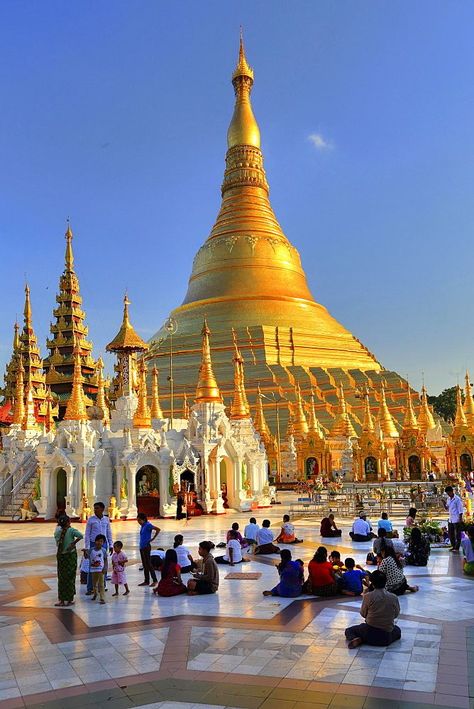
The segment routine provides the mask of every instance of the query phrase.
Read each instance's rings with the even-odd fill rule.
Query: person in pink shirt
[[[130,592],[127,581],[125,569],[125,565],[128,563],[128,559],[123,550],[123,543],[117,540],[113,545],[113,553],[111,558],[112,564],[112,571],[111,580],[115,587],[115,592],[111,596],[118,596],[119,585],[123,585],[125,589],[124,595],[128,595]]]

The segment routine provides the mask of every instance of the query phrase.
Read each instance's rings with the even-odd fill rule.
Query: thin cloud
[[[331,141],[327,139],[320,133],[313,133],[308,136],[308,139],[312,144],[316,150],[321,151],[333,150],[334,145]]]

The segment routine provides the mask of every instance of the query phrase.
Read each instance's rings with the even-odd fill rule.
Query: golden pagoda
[[[133,426],[136,428],[151,428],[152,426],[150,408],[148,404],[147,383],[147,369],[144,357],[142,357],[139,364],[139,380],[138,403],[133,420]]]
[[[68,401],[72,393],[75,361],[74,347],[79,351],[84,394],[88,405],[92,404],[96,397],[98,385],[96,367],[96,363],[92,357],[92,344],[88,339],[88,329],[85,323],[85,313],[82,309],[79,281],[74,269],[74,258],[72,245],[73,235],[69,222],[65,235],[66,242],[65,261],[65,267],[59,282],[59,292],[56,297],[57,306],[53,311],[55,322],[49,326],[52,337],[46,340],[49,354],[44,361],[44,367],[46,374],[46,382],[59,401],[59,418],[63,418],[65,413]]]
[[[357,437],[357,435],[349,415],[347,411],[347,407],[344,392],[344,388],[341,382],[339,389],[339,406],[334,423],[330,430],[330,437],[334,438],[338,437],[343,438],[350,438]]]
[[[83,389],[83,381],[81,361],[79,342],[74,348],[74,364],[73,375],[72,392],[68,399],[66,409],[64,416],[64,420],[69,421],[79,421],[87,419],[86,402]]]
[[[4,377],[5,385],[1,392],[6,402],[13,402],[15,398],[16,383],[19,360],[20,345],[19,332],[19,326],[17,321],[15,321],[14,328],[14,334],[12,348],[12,355],[9,362],[6,367],[6,371]]]
[[[137,355],[145,353],[148,349],[148,345],[136,332],[129,318],[129,308],[130,302],[126,293],[124,299],[123,319],[121,326],[117,334],[114,338],[106,347],[106,351],[115,353],[117,357],[117,364],[115,368],[116,376],[112,383],[111,391],[109,395],[111,399],[115,399],[120,396],[128,396],[137,392],[139,388],[139,377],[137,365]]]
[[[382,434],[385,439],[398,439],[399,433],[394,418],[390,412],[387,404],[384,384],[382,381],[381,388],[381,396],[380,405],[378,413],[378,421]]]
[[[202,350],[201,363],[195,399],[196,403],[222,402],[222,399],[213,370],[212,365],[209,335],[211,333],[205,318],[201,333],[202,337]]]
[[[421,432],[426,435],[428,431],[432,430],[436,428],[436,424],[432,413],[429,407],[426,387],[423,384],[421,392],[421,401],[419,409],[418,418],[418,422]]]
[[[292,425],[293,435],[303,437],[309,432],[309,428],[304,409],[301,393],[300,385],[296,384],[296,404],[292,408]]]
[[[253,421],[255,429],[259,434],[267,449],[273,442],[272,436],[265,417],[263,406],[262,396],[259,383],[257,386],[257,392],[255,413]]]
[[[250,418],[250,409],[246,395],[244,377],[244,360],[238,348],[234,334],[234,343],[235,351],[233,360],[234,364],[234,389],[232,403],[230,409],[230,419],[246,419]]]
[[[469,372],[466,372],[465,379],[465,397],[463,406],[467,423],[471,431],[474,432],[474,401],[472,393]]]
[[[23,425],[25,413],[24,386],[24,369],[21,357],[20,356],[17,371],[14,399],[14,403],[12,419],[12,423],[19,426]]]
[[[100,356],[97,361],[97,383],[98,387],[96,399],[95,403],[97,408],[101,410],[102,414],[102,420],[104,424],[110,423],[110,412],[106,401],[105,392],[105,387],[103,377],[103,373],[104,365],[103,361]]]
[[[32,321],[32,312],[29,286],[25,285],[24,325],[21,333],[19,337],[19,347],[18,352],[22,360],[25,373],[24,379],[29,388],[33,402],[35,417],[38,422],[44,421],[47,408],[46,397],[47,399],[47,392],[43,370],[43,363]]]
[[[159,388],[158,371],[157,367],[153,367],[152,372],[152,394],[151,417],[153,419],[163,419],[163,414],[160,403],[159,398]]]

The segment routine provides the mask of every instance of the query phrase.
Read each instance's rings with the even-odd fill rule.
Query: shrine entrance
[[[366,456],[364,463],[364,467],[365,477],[367,482],[376,482],[378,479],[378,470],[377,461],[375,457],[371,456]]]
[[[180,488],[185,492],[190,492],[195,490],[195,473],[188,469],[187,469],[181,473],[180,478]]]
[[[421,461],[418,455],[412,455],[408,458],[408,462],[409,476],[410,480],[421,480]]]
[[[464,476],[472,471],[472,460],[471,455],[467,453],[463,453],[460,457],[460,471]]]
[[[316,458],[312,456],[306,459],[305,468],[306,475],[306,479],[313,479],[317,477],[319,473],[319,467],[318,462]]]
[[[56,504],[57,512],[65,512],[66,507],[67,485],[67,473],[63,468],[59,468],[56,473]]]
[[[144,465],[136,472],[136,503],[138,512],[142,512],[149,517],[160,517],[160,511],[159,473],[156,467],[149,465]]]
[[[227,475],[228,467],[225,458],[222,458],[219,463],[220,471],[220,484],[224,508],[227,509],[229,508],[228,499],[228,480]]]

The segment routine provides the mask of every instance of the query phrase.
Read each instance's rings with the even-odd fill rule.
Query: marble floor
[[[52,523],[0,524],[0,704],[4,709],[27,706],[49,707],[104,706],[114,709],[125,707],[277,707],[282,709],[331,706],[380,707],[424,706],[471,707],[469,679],[474,674],[468,660],[474,653],[474,582],[462,576],[460,557],[449,553],[447,549],[433,549],[427,568],[406,567],[406,575],[421,591],[400,598],[402,639],[388,648],[363,647],[348,651],[344,638],[344,627],[360,622],[360,600],[341,597],[329,600],[305,596],[293,600],[262,596],[262,592],[277,582],[277,556],[255,557],[238,570],[259,572],[259,580],[227,579],[228,568],[222,566],[219,592],[212,596],[156,598],[151,589],[137,586],[143,578],[138,561],[138,526],[133,522],[113,523],[114,539],[121,539],[130,561],[127,573],[132,594],[113,598],[109,589],[105,606],[92,601],[78,581],[75,606],[65,609],[55,608],[57,589]],[[197,518],[189,521],[157,520],[162,530],[155,545],[168,549],[178,531],[194,556],[200,540],[222,541],[232,520],[244,526],[249,515],[229,513],[224,516]],[[297,520],[298,534],[305,542],[292,548],[295,557],[307,563],[321,543],[363,564],[370,543],[354,544],[347,535],[351,520],[339,520],[344,533],[341,540],[322,540],[314,520]],[[281,505],[256,512],[257,519],[270,518],[275,529],[291,498],[289,493]],[[394,520],[395,526],[402,527],[402,520]]]

